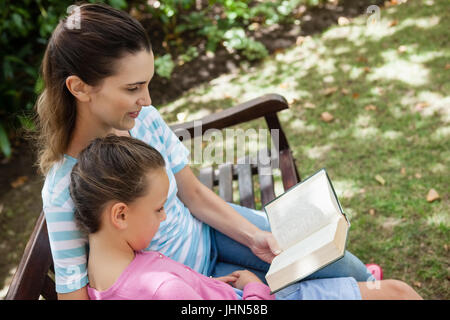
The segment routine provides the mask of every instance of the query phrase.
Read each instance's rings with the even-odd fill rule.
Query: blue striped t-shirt
[[[159,151],[165,160],[166,164],[166,170],[170,184],[167,202],[165,204],[166,220],[161,223],[158,231],[146,250],[152,250],[159,251],[171,258],[184,264],[201,273],[206,274],[209,266],[211,244],[209,226],[195,218],[177,196],[177,186],[174,174],[186,166],[189,162],[189,152],[163,120],[158,111],[152,106],[142,108],[133,128],[130,132],[131,136],[147,143]],[[67,293],[80,289],[88,283],[87,270],[87,249],[88,241],[79,231],[74,220],[74,205],[69,193],[70,173],[77,160],[65,154],[63,159],[52,167],[46,177],[42,191],[43,207],[46,219],[55,270],[56,289],[57,293]]]

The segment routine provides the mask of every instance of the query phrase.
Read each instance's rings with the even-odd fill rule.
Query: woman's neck
[[[114,284],[125,269],[133,260],[135,256],[134,250],[124,241],[119,237],[110,236],[100,231],[98,233],[89,235],[89,249],[88,274],[90,286],[100,291],[106,290]]]
[[[104,137],[109,134],[124,135],[129,136],[129,131],[121,131],[104,125],[100,123],[91,115],[85,115],[77,112],[77,118],[75,122],[75,126],[72,133],[71,138],[65,153],[70,156],[77,158],[78,154],[93,140],[96,138]],[[76,110],[82,110],[88,108],[79,108]]]

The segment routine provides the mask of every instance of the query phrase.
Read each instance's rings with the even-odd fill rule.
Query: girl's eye
[[[139,88],[138,87],[134,87],[132,88],[128,88],[127,90],[131,92],[135,91]]]
[[[156,211],[159,213],[162,212],[164,209],[164,207],[162,207]]]

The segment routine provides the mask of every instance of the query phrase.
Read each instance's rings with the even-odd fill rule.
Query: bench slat
[[[200,169],[199,175],[198,177],[201,182],[210,189],[212,190],[213,188],[214,176],[214,172],[212,167],[206,167]]]
[[[285,192],[287,190],[299,182],[297,175],[294,159],[291,150],[287,149],[288,150],[284,150],[280,151],[280,169],[282,177],[283,184],[284,190]]]
[[[238,175],[238,179],[240,199],[240,205],[250,208],[255,209],[255,205],[253,185],[252,173],[250,164],[239,164],[235,167],[237,167]]]
[[[223,199],[228,202],[232,202],[233,198],[233,189],[232,185],[233,171],[233,166],[231,163],[227,163],[219,166],[219,196]]]
[[[270,157],[269,151],[266,149],[264,150],[260,150],[258,154],[258,175],[260,186],[261,198],[261,202],[262,206],[263,206],[275,198],[274,187],[274,182],[272,172]]]

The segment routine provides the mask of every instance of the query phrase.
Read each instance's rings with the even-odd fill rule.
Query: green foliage
[[[219,45],[224,45],[229,51],[239,53],[244,59],[253,60],[264,58],[268,53],[263,44],[249,37],[245,30],[251,30],[250,25],[255,22],[259,22],[263,26],[289,21],[289,17],[294,9],[302,3],[307,3],[307,0],[282,0],[258,2],[246,0],[242,1],[226,0],[210,0],[208,7],[197,8],[195,0],[172,0],[161,2],[150,1],[142,4],[146,12],[151,14],[152,18],[157,19],[161,22],[165,37],[165,41],[170,49],[177,48],[183,53],[186,49],[179,44],[183,42],[183,36],[187,34],[193,34],[199,38],[206,40],[206,50],[214,53]],[[167,58],[160,63],[167,63]]]
[[[249,60],[254,60],[263,58],[269,54],[267,50],[262,43],[256,41],[247,37],[244,29],[240,28],[235,28],[225,32],[224,37],[225,41],[224,42],[225,47],[230,51],[238,50],[242,50],[242,54]]]
[[[198,57],[199,53],[197,48],[195,47],[191,47],[187,49],[187,50],[184,54],[180,55],[179,60],[183,62],[184,63],[189,62]]]
[[[32,111],[37,95],[42,90],[42,81],[38,81],[40,63],[49,37],[60,19],[67,14],[67,9],[75,1],[63,0],[24,0],[20,1],[0,0],[0,57],[2,61],[0,75],[0,151],[8,158],[11,154],[11,149],[8,137],[19,128],[32,129]],[[114,7],[124,9],[128,6],[125,0],[110,0],[108,1],[94,1],[108,3]]]
[[[162,77],[167,78],[169,79],[173,70],[175,66],[175,63],[173,62],[171,54],[166,54],[163,56],[155,58],[155,63],[154,61],[155,66],[155,70],[157,74],[158,74]]]
[[[292,10],[300,4],[310,4],[313,0],[277,0],[260,2],[248,0],[209,0],[208,5],[198,8],[196,0],[135,0],[131,1],[119,0],[89,0],[89,2],[105,2],[116,8],[135,11],[146,16],[157,22],[164,35],[165,47],[168,53],[155,59],[156,72],[161,76],[169,78],[176,65],[190,61],[198,56],[198,49],[190,45],[187,49],[183,39],[187,36],[205,40],[207,51],[215,52],[222,44],[229,50],[241,55],[244,59],[251,60],[261,59],[267,55],[267,51],[263,44],[249,37],[252,28],[248,27],[256,23],[262,27],[276,23],[288,23]],[[39,77],[39,68],[48,39],[60,19],[67,15],[68,7],[76,2],[71,0],[24,0],[20,1],[0,0],[0,56],[2,61],[0,75],[0,123],[1,127],[0,148],[5,156],[10,156],[9,137],[15,129],[30,125],[34,102],[42,88],[42,81]],[[327,0],[315,0],[317,4]]]
[[[8,157],[10,157],[11,153],[11,149],[8,137],[4,129],[2,124],[0,122],[0,148],[4,155]]]

